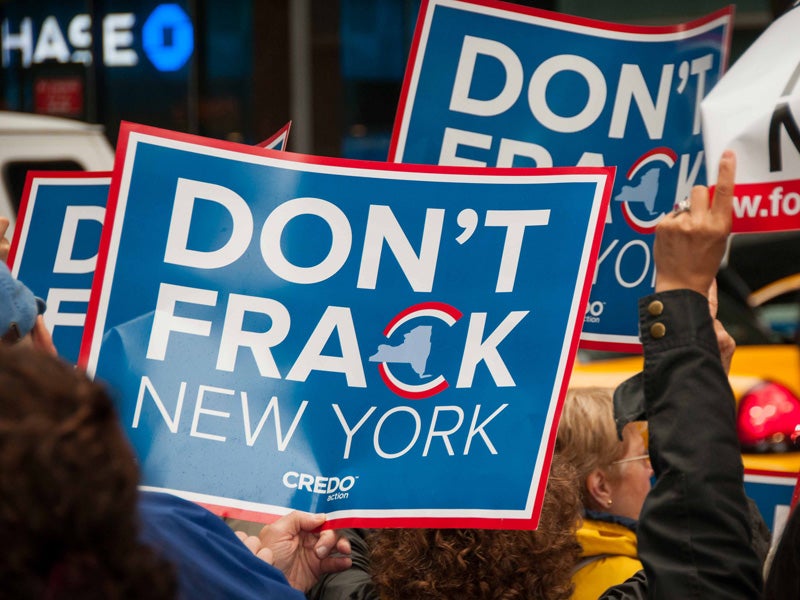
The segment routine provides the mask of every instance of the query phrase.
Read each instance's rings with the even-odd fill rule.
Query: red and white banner
[[[701,103],[706,164],[709,181],[713,183],[717,173],[719,160],[724,150],[729,148],[735,151],[738,158],[734,205],[733,231],[738,233],[792,230],[800,230],[800,46],[797,42],[797,34],[800,29],[800,6],[795,6],[772,24],[735,63]]]

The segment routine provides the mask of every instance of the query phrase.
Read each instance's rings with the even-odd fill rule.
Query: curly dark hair
[[[0,563],[0,598],[86,599],[175,598],[177,593],[174,569],[138,540],[137,501],[138,470],[130,448],[119,425],[110,399],[104,388],[61,360],[32,349],[0,345],[0,536],[4,555]]]
[[[465,529],[392,529],[376,530],[370,536],[372,577],[381,600],[431,600],[435,599],[506,600],[520,599],[567,600],[572,594],[571,572],[581,553],[575,535],[580,513],[580,501],[572,467],[556,456],[551,469],[538,529],[534,531]]]

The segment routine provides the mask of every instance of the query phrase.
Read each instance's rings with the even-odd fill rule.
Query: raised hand
[[[726,151],[720,160],[718,180],[712,202],[710,201],[708,187],[696,185],[692,190],[687,209],[677,210],[663,218],[657,226],[654,247],[654,257],[657,268],[655,292],[661,292],[676,289],[690,289],[707,296],[725,252],[727,239],[731,229],[733,193],[736,164],[734,152]]]

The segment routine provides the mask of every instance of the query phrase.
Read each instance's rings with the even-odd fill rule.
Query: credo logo
[[[339,499],[347,497],[347,492],[352,489],[355,484],[357,477],[349,475],[341,478],[335,477],[314,476],[314,475],[292,471],[287,471],[282,478],[282,482],[285,487],[316,494],[328,494],[335,497],[328,499]]]
[[[584,322],[596,323],[600,321],[600,317],[603,313],[605,307],[605,303],[600,301],[594,301],[588,303],[585,313]]]

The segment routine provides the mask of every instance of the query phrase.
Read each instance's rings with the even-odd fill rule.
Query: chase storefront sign
[[[25,68],[49,62],[91,65],[96,60],[106,67],[133,67],[147,61],[158,71],[170,72],[179,70],[187,64],[194,51],[194,29],[192,21],[186,10],[177,3],[163,3],[148,11],[115,12],[94,16],[100,23],[93,23],[93,17],[85,13],[66,14],[62,11],[57,14],[46,14],[40,17],[27,14],[3,17],[0,35],[3,67],[18,66]],[[95,42],[94,36],[100,36]]]

